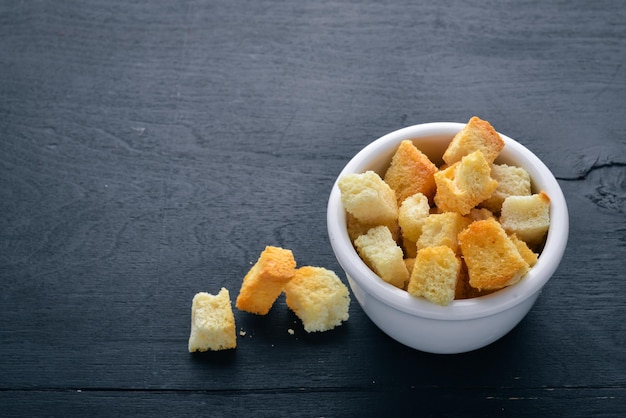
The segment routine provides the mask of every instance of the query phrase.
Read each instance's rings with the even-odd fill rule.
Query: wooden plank
[[[301,388],[293,388],[281,391],[209,392],[147,391],[113,392],[106,391],[24,392],[0,393],[0,400],[4,408],[3,415],[9,417],[30,415],[37,416],[133,416],[142,417],[163,416],[194,416],[208,414],[229,417],[253,416],[257,417],[290,416],[298,417],[317,416],[379,416],[387,414],[404,416],[418,413],[422,416],[493,416],[498,415],[526,417],[534,417],[537,412],[559,415],[566,410],[569,416],[576,417],[596,416],[601,417],[619,416],[626,406],[622,391],[612,388],[564,388],[504,389],[495,393],[489,389],[477,388],[470,389],[433,387],[425,388],[407,388],[387,390],[374,389],[374,383],[371,388],[356,388],[347,391],[331,387],[312,392]]]

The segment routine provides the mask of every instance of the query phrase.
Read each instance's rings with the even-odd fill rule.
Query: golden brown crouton
[[[495,292],[495,290],[479,290],[471,286],[469,282],[469,273],[468,275],[467,267],[464,262],[462,262],[459,277],[455,291],[455,299],[466,299],[478,297],[487,295],[491,293]]]
[[[413,296],[421,296],[434,303],[444,306],[448,305],[454,299],[457,282],[461,266],[461,262],[452,250],[446,246],[437,246],[424,248],[419,250],[413,268],[407,290]]]
[[[372,228],[377,226],[381,226],[380,224],[376,224],[366,223],[362,222],[357,219],[351,214],[347,213],[346,221],[347,225],[348,235],[353,243],[359,236],[366,234],[368,230]],[[398,241],[400,237],[400,227],[397,219],[383,225],[389,229],[395,242]]]
[[[405,266],[406,266],[410,276],[414,267],[415,263],[415,257],[404,258]]]
[[[489,210],[485,208],[472,208],[469,214],[465,216],[468,220],[468,223],[473,221],[489,219],[494,217],[494,214]]]
[[[416,242],[409,239],[405,237],[402,237],[401,247],[403,251],[404,257],[405,258],[415,258],[415,257],[417,253],[417,246]]]
[[[515,246],[499,223],[495,219],[491,218],[486,220],[475,221],[459,234],[458,238],[464,260],[468,268],[469,280],[471,286],[480,290],[496,290],[517,283],[529,269],[528,263],[524,260]]]
[[[282,292],[284,285],[293,278],[295,271],[296,263],[291,250],[271,246],[267,246],[255,264],[244,277],[240,292],[236,301],[236,307],[241,310],[256,314],[263,315],[267,314],[274,302]]]
[[[538,259],[538,254],[534,253],[527,245],[524,241],[519,239],[515,234],[510,234],[509,237],[513,243],[524,260],[528,263],[530,267],[533,267],[536,263]]]
[[[489,164],[493,163],[504,146],[504,142],[500,136],[495,130],[490,123],[474,116],[469,121],[463,129],[456,134],[443,155],[443,159],[446,164],[451,165],[461,160],[461,158],[475,151],[480,150]]]
[[[399,206],[405,199],[417,193],[422,193],[432,201],[435,191],[435,185],[433,174],[438,171],[437,167],[432,163],[428,157],[424,154],[409,140],[406,140],[401,142],[396,152],[392,158],[391,163],[384,176],[384,180],[396,192],[397,201]]]
[[[437,206],[444,211],[458,212],[462,215],[466,215],[476,206],[485,199],[489,198],[497,186],[497,182],[490,177],[490,165],[485,159],[481,151],[476,151],[466,156],[443,171],[439,171],[434,175],[437,187],[437,191],[434,200]]]
[[[422,233],[417,243],[417,247],[418,251],[424,248],[444,245],[449,247],[456,253],[458,253],[458,242],[457,235],[468,225],[470,221],[458,213],[454,212],[445,212],[438,214],[432,214],[427,217],[422,228]]]

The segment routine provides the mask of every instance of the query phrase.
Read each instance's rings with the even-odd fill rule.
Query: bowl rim
[[[370,296],[398,310],[417,316],[442,320],[466,320],[489,316],[516,306],[541,290],[555,272],[563,256],[567,243],[569,231],[569,219],[567,205],[564,195],[555,177],[545,164],[533,153],[519,142],[499,132],[506,145],[500,154],[514,159],[529,172],[532,181],[538,190],[544,190],[550,198],[550,226],[544,247],[537,262],[517,284],[488,295],[469,299],[455,300],[446,306],[437,305],[422,298],[413,297],[407,292],[383,281],[361,259],[349,239],[346,226],[346,214],[341,202],[338,181],[345,174],[363,172],[371,166],[374,159],[382,153],[392,154],[402,140],[430,137],[446,137],[450,137],[448,141],[467,124],[455,122],[430,122],[405,127],[381,136],[364,147],[347,163],[335,180],[328,200],[327,211],[327,228],[331,246],[339,263],[349,277]]]

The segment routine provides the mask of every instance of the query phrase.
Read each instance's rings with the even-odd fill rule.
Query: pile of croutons
[[[258,315],[267,315],[279,296],[284,293],[287,305],[301,320],[306,333],[329,331],[349,319],[350,291],[332,270],[314,266],[298,266],[291,250],[273,246],[266,246],[255,263],[244,277],[236,303],[237,309]],[[188,352],[218,351],[237,348],[236,325],[229,290],[223,287],[217,295],[199,291],[193,298],[191,312],[191,330],[188,342]]]
[[[495,163],[505,143],[489,122],[473,116],[462,130],[454,137],[442,156],[443,163],[439,168],[409,140],[401,142],[383,176],[373,171],[344,175],[338,182],[343,205],[346,210],[348,233],[360,257],[381,279],[413,295],[444,306],[456,299],[465,299],[484,295],[519,282],[536,262],[550,223],[550,199],[543,191],[533,194],[530,177],[525,168]]]

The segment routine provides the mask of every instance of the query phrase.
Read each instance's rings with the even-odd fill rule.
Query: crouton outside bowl
[[[385,333],[402,344],[421,351],[442,354],[462,353],[484,347],[501,338],[515,327],[527,314],[537,299],[542,289],[557,269],[564,253],[568,237],[569,225],[567,205],[561,189],[555,177],[540,159],[518,142],[500,133],[505,145],[496,162],[523,167],[530,173],[533,194],[543,190],[550,196],[550,225],[544,246],[537,262],[517,284],[488,295],[469,299],[455,300],[447,306],[439,306],[424,299],[416,297],[383,281],[364,263],[353,246],[348,235],[346,223],[346,213],[342,204],[337,180],[332,189],[328,203],[327,224],[330,241],[337,259],[344,270],[353,293],[365,313]],[[378,172],[382,177],[401,141],[409,139],[437,165],[441,165],[441,156],[454,136],[466,124],[447,122],[438,122],[411,126],[389,133],[369,144],[350,160],[338,177],[351,173],[361,173],[371,169]]]

